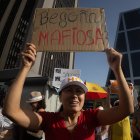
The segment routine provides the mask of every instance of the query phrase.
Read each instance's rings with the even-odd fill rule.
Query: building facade
[[[140,32],[140,9],[136,9],[132,10],[120,13],[120,16],[118,24],[118,28],[117,28],[115,44],[114,48],[123,54],[122,69],[123,67],[124,74],[127,80],[130,81],[136,85],[140,85],[140,47],[140,38],[139,40]],[[113,73],[110,69],[109,72],[107,80],[107,84],[109,84],[109,80],[115,78]]]
[[[77,0],[67,0],[69,1],[61,0],[30,0],[17,0],[19,1],[13,0],[12,1],[6,0],[1,0],[0,3],[0,47],[0,71],[2,71],[6,69],[12,69],[19,68],[20,66],[20,53],[24,48],[26,42],[30,42],[31,40],[33,20],[34,13],[36,8],[49,8],[70,7],[76,7],[77,5]],[[36,63],[33,69],[34,75],[37,75],[46,76],[52,79],[53,75],[53,70],[55,67],[64,68],[73,68],[74,54],[67,52],[63,53],[55,52],[56,53],[50,52],[44,52],[42,53],[38,53],[38,55]]]
[[[26,42],[31,42],[32,33],[33,29],[33,21],[34,13],[36,8],[48,8],[77,7],[78,1],[79,0],[0,0],[0,56],[0,78],[1,76],[0,83],[0,89],[4,90],[3,89],[3,85],[6,83],[8,86],[10,80],[14,79],[19,69],[21,63],[20,52],[25,49],[24,48]],[[74,64],[74,53],[68,52],[38,52],[37,55],[36,61],[30,72],[26,81],[23,95],[23,102],[24,104],[28,97],[26,93],[28,93],[33,90],[38,90],[42,92],[46,95],[47,105],[47,110],[52,111],[56,111],[59,104],[58,95],[55,94],[56,91],[52,88],[50,88],[51,86],[51,82],[53,78],[54,68],[73,68]]]

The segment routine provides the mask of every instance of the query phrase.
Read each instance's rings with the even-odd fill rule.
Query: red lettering
[[[89,37],[88,41],[89,39],[89,43],[85,44],[88,45],[93,45],[94,43],[94,38],[92,38],[93,32],[92,30],[87,30],[86,33],[88,39]],[[91,41],[92,42],[90,42],[90,41]]]
[[[84,45],[86,41],[86,35],[85,32],[83,30],[79,30],[77,31],[77,36],[76,37],[77,37],[77,43],[78,45]],[[81,38],[83,36],[83,38]],[[80,41],[81,40],[81,42]],[[80,36],[80,37],[79,36]],[[80,38],[80,39],[79,39]]]
[[[100,28],[97,28],[96,31],[95,41],[95,45],[97,45],[98,40],[101,39],[103,42],[103,38]]]
[[[49,33],[48,32],[44,33],[43,34],[40,30],[39,36],[39,40],[38,45],[39,47],[43,39],[43,42],[46,42],[48,45],[48,39]]]
[[[61,45],[64,46],[66,41],[71,41],[71,44],[75,46],[78,45],[80,46],[85,45],[89,46],[93,45],[97,46],[96,45],[102,41],[103,41],[103,33],[102,33],[100,28],[96,28],[95,30],[90,29],[88,30],[83,30],[79,29],[77,27],[71,28],[64,30],[58,30],[60,29],[53,30],[53,28],[51,32],[47,32],[46,30],[46,32],[40,31],[38,35],[38,46],[45,45],[49,47],[54,46],[52,45],[56,45],[56,47]]]
[[[58,41],[58,45],[60,45],[61,41],[61,35],[59,30],[55,30],[55,31],[51,33],[51,38],[50,36],[51,40],[51,46],[53,43],[53,41]]]
[[[71,30],[62,30],[62,38],[61,36],[62,40],[62,45],[64,45],[64,38],[70,37],[71,39]],[[66,34],[65,35],[65,33],[66,33]],[[68,33],[68,34],[67,35],[67,33]]]

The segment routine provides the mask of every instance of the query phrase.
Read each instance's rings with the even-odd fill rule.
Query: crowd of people
[[[111,69],[114,73],[116,79],[118,83],[120,92],[119,95],[119,101],[116,101],[113,106],[107,109],[96,108],[87,110],[83,108],[87,91],[88,91],[87,87],[81,79],[75,76],[67,77],[63,80],[60,87],[58,91],[60,101],[62,104],[61,108],[59,112],[45,112],[45,106],[42,106],[39,102],[43,100],[44,98],[40,92],[36,91],[30,93],[31,97],[27,102],[31,105],[32,109],[25,108],[21,108],[21,98],[23,90],[25,80],[31,68],[35,61],[37,52],[34,44],[28,43],[27,42],[25,50],[22,53],[22,65],[20,70],[16,78],[13,82],[9,88],[5,98],[4,99],[4,106],[1,106],[2,114],[3,114],[1,118],[4,117],[12,121],[10,124],[14,124],[19,127],[24,129],[28,135],[29,139],[37,140],[42,139],[42,135],[44,134],[46,140],[54,140],[58,139],[65,140],[96,140],[122,140],[130,140],[133,138],[136,140],[140,139],[140,120],[139,122],[140,110],[139,106],[140,104],[140,97],[138,97],[138,109],[134,111],[133,98],[128,84],[124,76],[121,66],[122,58],[122,54],[118,52],[112,48],[108,48],[104,50],[107,56],[108,63]],[[117,131],[118,130],[123,130],[125,126],[126,125],[128,129],[124,133]],[[130,123],[129,116],[133,113],[132,120],[132,124]],[[3,121],[0,120],[0,126],[3,126]],[[123,139],[127,132],[128,137]],[[4,131],[0,129],[1,130],[0,135]],[[6,140],[12,140],[11,138]]]

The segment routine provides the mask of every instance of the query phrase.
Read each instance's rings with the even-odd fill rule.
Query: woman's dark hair
[[[4,99],[5,99],[6,93],[3,88],[2,90],[1,88],[0,93],[0,107],[3,107]]]
[[[63,110],[63,105],[61,105],[59,111],[57,112],[62,112]]]
[[[138,96],[137,99],[138,102],[140,102],[140,96]]]

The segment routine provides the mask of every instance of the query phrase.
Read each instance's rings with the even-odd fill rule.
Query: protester
[[[133,96],[134,88],[134,87],[133,83],[129,82],[127,82],[130,90],[131,92],[132,97]]]
[[[2,110],[4,101],[5,99],[5,94],[7,93],[0,93],[0,140],[15,140],[15,134],[14,123],[5,116],[2,114]]]
[[[133,140],[140,140],[140,96],[138,96],[137,99],[138,103],[138,107],[136,111],[135,109],[134,115],[133,113],[132,124],[133,138]]]
[[[44,96],[40,93],[42,92],[36,91],[32,91],[30,94],[30,100],[29,98],[26,102],[30,104],[31,108],[34,112],[44,112],[46,107],[45,104],[44,100],[43,102]],[[22,128],[20,132],[21,132],[20,134],[20,136],[21,134],[20,139],[25,140],[41,140],[43,136],[43,131],[41,130],[37,131],[33,132],[35,131],[30,131],[26,129],[24,129]]]
[[[26,77],[32,66],[35,61],[36,53],[36,47],[32,44],[28,43],[25,50],[22,53],[22,57],[23,63],[21,68],[16,78],[10,88],[7,95],[3,112],[16,123],[28,129],[33,130],[37,130],[41,129],[45,132],[46,140],[54,140],[58,139],[65,140],[71,140],[71,139],[75,140],[79,139],[80,140],[95,140],[95,128],[102,125],[109,125],[116,122],[121,120],[127,116],[134,111],[133,102],[128,86],[123,74],[121,66],[122,54],[116,51],[112,48],[107,48],[105,51],[107,55],[108,60],[110,67],[114,73],[119,85],[121,93],[120,96],[120,102],[119,106],[111,108],[107,110],[92,109],[86,110],[82,109],[84,104],[85,98],[85,94],[88,90],[86,86],[82,80],[77,77],[68,77],[63,80],[59,90],[60,98],[60,102],[61,100],[63,107],[63,111],[54,113],[48,112],[44,112],[38,113],[20,108],[20,103],[23,87]]]
[[[108,140],[108,135],[109,125],[106,125],[102,126],[96,127],[95,132],[96,136],[96,140]],[[98,109],[103,110],[105,109],[101,106],[99,106]]]
[[[115,123],[110,126],[110,136],[111,138],[109,139],[114,140],[132,140],[132,135],[131,131],[130,122],[129,116],[127,116],[127,117],[118,122]],[[118,106],[119,104],[119,100],[117,100],[114,102],[114,106]]]

